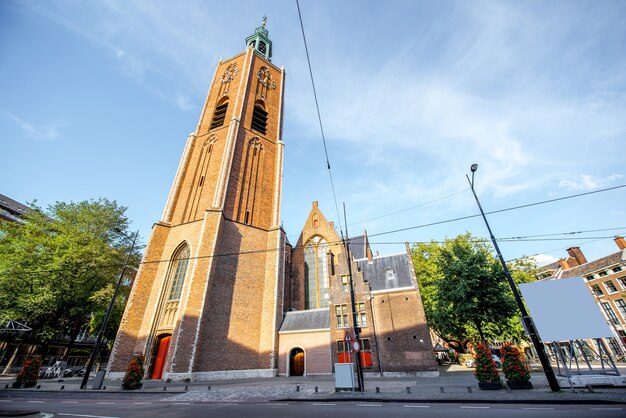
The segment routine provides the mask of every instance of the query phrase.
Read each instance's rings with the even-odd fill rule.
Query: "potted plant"
[[[40,356],[36,355],[28,358],[25,362],[21,370],[12,386],[15,388],[25,388],[34,387],[36,384],[39,376],[39,372],[41,367],[42,359]]]
[[[142,386],[141,380],[142,380],[144,373],[144,359],[145,359],[143,354],[140,354],[133,357],[128,366],[122,383],[122,389],[127,390],[133,390],[140,389]]]
[[[524,365],[519,352],[516,348],[507,343],[502,346],[501,350],[503,366],[503,372],[507,381],[507,385],[512,389],[532,389],[532,384],[530,381],[530,373]]]
[[[487,390],[497,390],[502,388],[502,382],[494,361],[489,349],[485,344],[476,344],[474,348],[475,354],[475,368],[474,375],[479,383],[479,388]]]

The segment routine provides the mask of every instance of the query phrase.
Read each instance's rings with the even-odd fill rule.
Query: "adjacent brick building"
[[[590,297],[594,298],[614,335],[613,338],[605,339],[605,344],[611,351],[614,356],[626,356],[626,240],[622,237],[616,237],[614,241],[619,251],[600,258],[596,260],[588,261],[579,247],[572,247],[567,249],[568,257],[542,267],[538,271],[538,278],[543,279],[553,279],[570,278],[579,276],[584,279],[590,292]]]
[[[280,226],[280,213],[283,146],[282,135],[284,71],[271,64],[272,46],[265,23],[246,39],[247,48],[243,53],[219,62],[197,127],[189,137],[161,220],[154,225],[108,364],[109,377],[121,377],[133,354],[146,354],[147,378],[207,380],[225,378],[273,376],[277,374],[332,373],[334,362],[347,361],[342,337],[353,327],[345,286],[349,262],[353,271],[364,348],[362,358],[369,369],[380,372],[432,372],[436,370],[429,333],[408,252],[395,256],[374,258],[365,235],[353,240],[353,254],[348,258],[334,226],[325,219],[315,203],[297,244],[293,249]]]

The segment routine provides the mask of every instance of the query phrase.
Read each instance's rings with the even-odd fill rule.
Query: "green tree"
[[[39,340],[44,346],[59,333],[67,334],[73,342],[83,327],[91,321],[102,317],[109,304],[102,301],[105,295],[110,295],[130,249],[131,240],[127,238],[129,222],[125,214],[126,208],[106,199],[100,199],[73,203],[56,202],[45,211],[33,204],[21,222],[1,221],[0,230],[0,320],[14,319],[28,322]],[[131,266],[139,261],[139,251],[134,250]],[[129,289],[123,287],[120,300]],[[112,321],[111,326],[116,328],[118,324]]]
[[[428,322],[431,328],[454,349],[464,352],[470,340],[507,339],[516,341],[524,337],[520,323],[518,310],[500,263],[493,255],[488,244],[483,240],[474,239],[469,233],[440,243],[433,242],[413,245],[412,256]],[[532,263],[528,261],[520,261],[509,266],[516,281],[525,282],[533,280]]]

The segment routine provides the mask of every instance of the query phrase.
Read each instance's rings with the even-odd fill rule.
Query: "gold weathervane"
[[[267,17],[265,14],[264,17],[262,19],[262,26],[265,27],[267,23],[268,18]]]

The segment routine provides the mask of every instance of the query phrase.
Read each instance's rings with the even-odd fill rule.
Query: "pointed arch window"
[[[178,250],[173,258],[172,267],[170,271],[170,283],[167,295],[167,301],[179,300],[181,295],[182,290],[184,283],[190,254],[188,246],[185,244]]]
[[[329,247],[327,241],[317,235],[307,243],[304,250],[305,278],[305,309],[314,309],[329,307],[329,276],[328,259]]]
[[[268,114],[263,107],[262,103],[256,102],[254,108],[252,117],[252,121],[251,128],[254,130],[263,134],[266,134],[267,128],[267,124]]]
[[[218,104],[215,109],[211,123],[210,128],[211,130],[220,127],[224,125],[225,118],[228,107],[228,98],[223,98]]]

